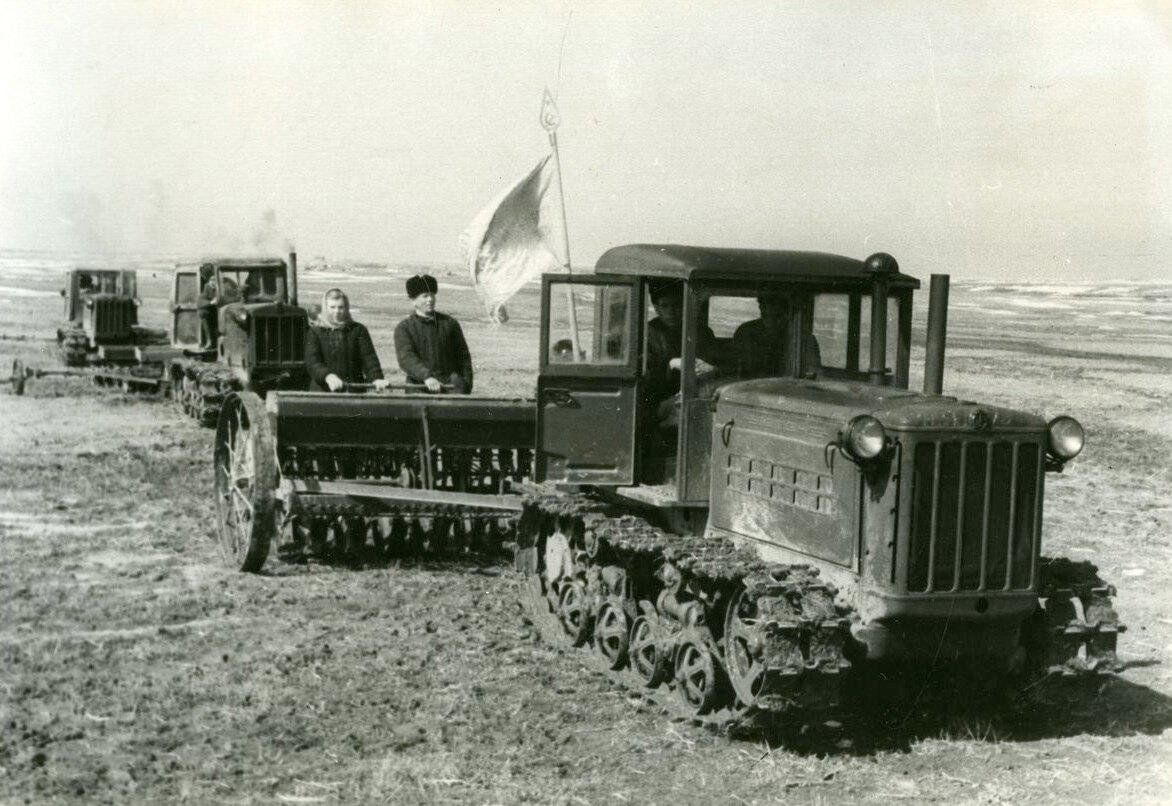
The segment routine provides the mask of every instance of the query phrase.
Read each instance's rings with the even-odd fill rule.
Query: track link
[[[1109,674],[1122,668],[1116,654],[1117,636],[1127,628],[1120,623],[1112,602],[1117,590],[1099,576],[1097,567],[1090,562],[1042,557],[1039,566],[1039,610],[1030,626],[1028,644],[1032,667],[1041,672],[1069,677]]]
[[[592,663],[624,690],[670,710],[674,717],[722,731],[756,714],[782,715],[791,724],[821,721],[838,703],[839,681],[847,669],[848,613],[835,604],[835,589],[820,579],[817,570],[804,565],[766,565],[755,554],[724,539],[672,535],[642,518],[611,511],[606,504],[583,495],[540,493],[527,496],[518,529],[515,564],[525,577],[524,609],[544,640],[563,646],[593,646]]]
[[[68,327],[58,330],[58,351],[61,362],[67,367],[83,367],[89,364],[89,343],[84,331],[79,328]]]
[[[203,426],[210,427],[215,425],[224,399],[232,392],[241,390],[240,384],[231,371],[217,364],[189,358],[172,361],[169,372],[173,398],[183,413],[189,416]]]

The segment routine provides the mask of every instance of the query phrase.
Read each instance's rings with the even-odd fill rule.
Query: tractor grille
[[[124,338],[128,335],[132,324],[133,302],[126,299],[110,298],[94,300],[94,337],[99,340],[116,340]]]
[[[1040,495],[1042,484],[1042,447],[1037,441],[1013,441],[992,437],[981,439],[926,441],[912,445],[912,498],[907,582],[908,592],[961,592],[1029,589],[1033,583],[1035,547],[1040,526]]]
[[[254,353],[256,366],[275,364],[302,363],[304,358],[304,344],[306,324],[305,316],[260,315],[253,317]]]

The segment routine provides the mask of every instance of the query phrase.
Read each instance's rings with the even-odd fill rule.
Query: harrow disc
[[[263,566],[276,530],[276,504],[274,496],[278,475],[272,436],[261,399],[253,393],[243,392],[231,395],[225,402],[217,427],[215,450],[215,485],[221,550],[226,564],[245,572],[257,572]]]

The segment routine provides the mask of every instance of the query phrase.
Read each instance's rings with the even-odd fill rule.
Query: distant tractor
[[[291,523],[323,524],[341,535],[398,545],[440,516],[458,520],[461,512],[516,517],[515,562],[525,579],[530,618],[550,639],[592,648],[597,663],[639,688],[674,687],[680,707],[695,719],[746,711],[819,712],[838,703],[841,692],[942,668],[999,690],[1043,674],[1090,675],[1115,671],[1118,622],[1109,587],[1090,564],[1045,558],[1041,552],[1044,479],[1081,453],[1084,429],[1070,416],[1055,419],[941,395],[949,278],[933,275],[923,393],[908,389],[915,280],[884,253],[860,260],[821,253],[638,245],[608,250],[590,274],[545,275],[542,282],[539,369],[535,405],[470,398],[436,407],[437,398],[275,393],[265,402],[248,393],[232,396],[220,419],[215,462],[221,539],[230,563],[254,571]],[[531,470],[525,448],[505,426],[535,427]],[[499,443],[526,459],[523,466],[491,453]]]
[[[208,426],[215,423],[223,398],[232,391],[249,390],[262,394],[273,389],[304,389],[308,382],[303,360],[308,314],[296,301],[296,255],[291,253],[288,265],[281,259],[210,259],[191,266],[179,266],[174,277],[171,296],[171,347],[183,353],[170,361],[166,372],[173,398],[186,413]]]
[[[136,272],[130,271],[83,268],[76,268],[66,272],[66,286],[61,292],[65,305],[65,322],[57,329],[57,342],[61,360],[68,367],[132,364],[140,361],[137,351],[144,347],[161,345],[166,337],[164,333],[140,327],[138,321],[138,308],[141,303],[137,295]]]

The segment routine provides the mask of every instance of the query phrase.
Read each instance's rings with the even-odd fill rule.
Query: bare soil
[[[34,380],[24,398],[0,394],[0,802],[91,802],[302,803],[325,802],[638,803],[771,802],[1155,803],[1165,801],[1172,781],[1172,495],[1172,406],[1172,335],[1165,320],[1167,297],[1123,299],[1116,307],[1145,315],[1113,317],[1102,295],[1061,297],[1062,309],[1007,305],[1007,291],[956,288],[946,388],[962,397],[1080,418],[1090,434],[1086,455],[1047,482],[1046,553],[1094,560],[1119,588],[1118,609],[1130,629],[1119,642],[1127,670],[1093,690],[1055,688],[1028,710],[949,720],[817,749],[719,734],[668,719],[587,670],[580,655],[540,644],[518,614],[518,578],[500,561],[420,562],[367,570],[272,565],[267,575],[248,576],[223,569],[214,541],[210,433],[181,418],[166,403],[92,389],[77,380]],[[441,306],[463,318],[478,368],[478,392],[531,395],[536,361],[535,295],[527,291],[504,329],[476,321],[472,295],[454,289],[441,294]],[[0,364],[54,365],[49,339],[58,314],[57,275],[0,268],[0,284],[27,292],[0,300]],[[402,310],[401,273],[345,280],[387,366],[394,366],[389,332]],[[162,327],[167,276],[141,278],[146,323]],[[307,275],[302,285],[311,296],[339,280]]]

